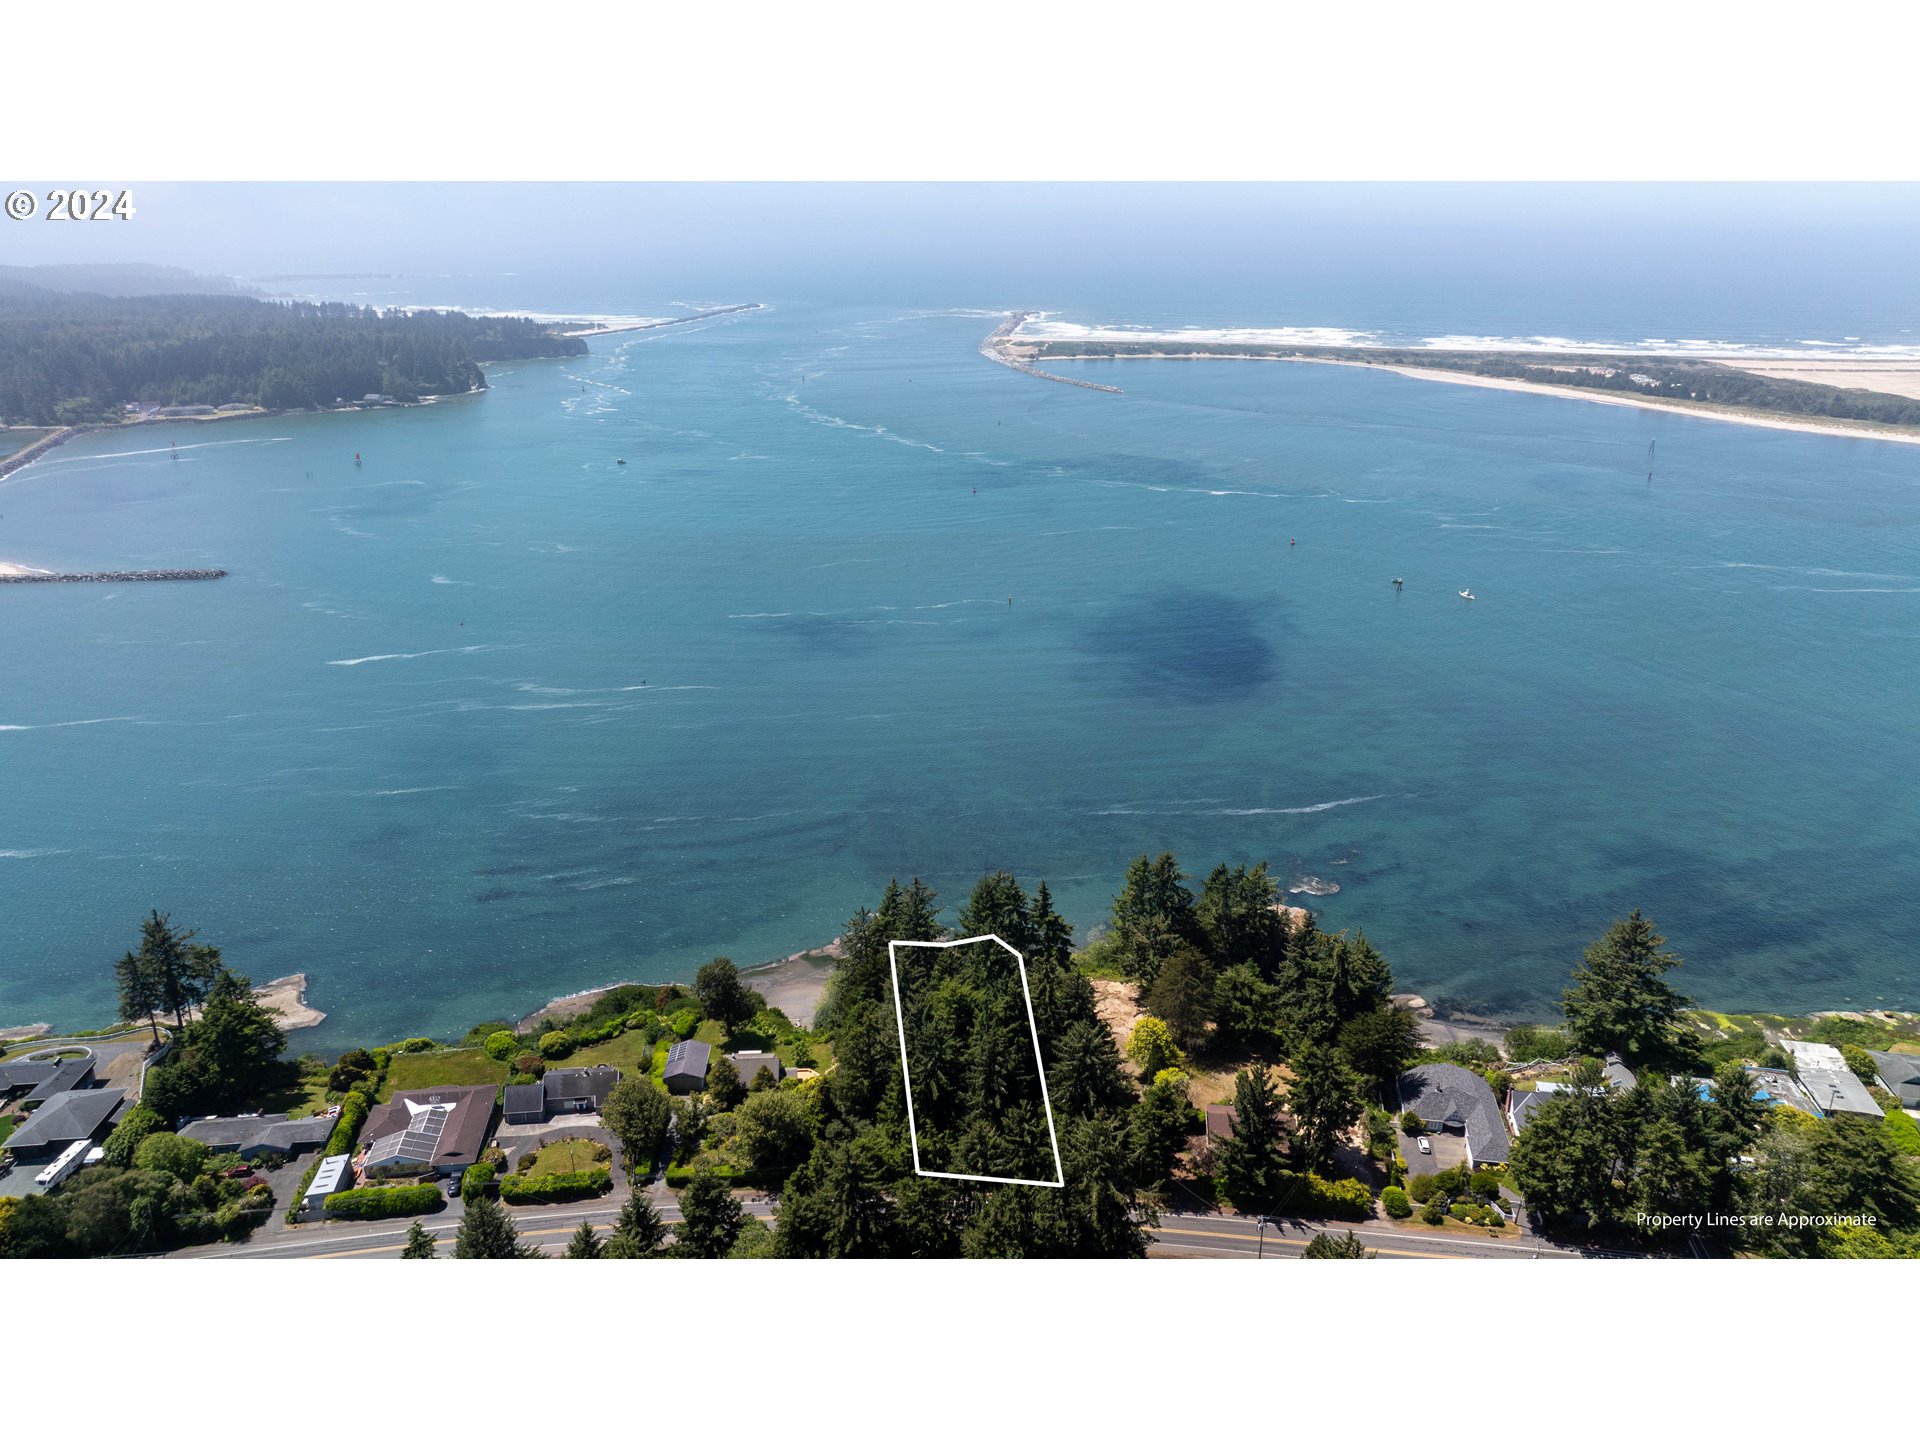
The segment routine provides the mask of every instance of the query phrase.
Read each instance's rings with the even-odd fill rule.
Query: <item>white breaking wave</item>
[[[428,650],[420,652],[399,652],[328,661],[324,663],[331,666],[353,666],[384,661],[413,659],[445,654],[469,654],[492,648],[488,645],[481,644],[470,646]]]
[[[58,848],[35,848],[31,849],[12,849],[0,850],[0,859],[27,859],[71,853],[69,850]]]
[[[27,731],[54,728],[64,728],[122,722],[137,722],[142,717],[119,716],[61,722],[46,722],[39,724],[0,724],[0,731]]]

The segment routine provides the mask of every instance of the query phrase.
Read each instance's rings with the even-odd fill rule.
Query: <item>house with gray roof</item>
[[[697,1090],[704,1090],[710,1061],[710,1047],[707,1043],[694,1040],[677,1041],[670,1049],[663,1076],[665,1086],[673,1094],[687,1094]]]
[[[551,1069],[546,1072],[542,1086],[548,1116],[571,1113],[598,1113],[620,1077],[620,1071],[613,1066],[602,1064],[591,1067]]]
[[[77,1141],[92,1141],[102,1136],[127,1095],[118,1089],[75,1089],[54,1096],[33,1113],[31,1117],[0,1144],[22,1162],[46,1161]]]
[[[1465,1138],[1469,1166],[1504,1163],[1510,1154],[1511,1140],[1506,1120],[1490,1085],[1483,1077],[1461,1066],[1442,1062],[1419,1066],[1402,1073],[1398,1082],[1400,1108],[1416,1115],[1429,1132],[1456,1134]]]
[[[450,1086],[429,1090],[399,1092],[371,1112],[360,1134],[363,1149],[358,1167],[365,1174],[385,1176],[434,1173],[457,1177],[478,1160],[490,1134],[496,1113],[495,1086],[478,1086]]]
[[[1538,1108],[1557,1094],[1569,1091],[1571,1087],[1553,1082],[1541,1082],[1536,1088],[1524,1090],[1515,1088],[1509,1091],[1506,1112],[1508,1125],[1515,1137],[1530,1122]]]
[[[215,1152],[235,1152],[243,1159],[249,1160],[271,1156],[285,1156],[324,1144],[334,1128],[335,1120],[323,1115],[291,1120],[286,1113],[266,1113],[247,1116],[205,1117],[181,1127],[179,1133],[184,1137],[199,1140]]]
[[[91,1087],[94,1083],[94,1058],[90,1055],[21,1062],[0,1067],[0,1091],[27,1091],[20,1103],[23,1110],[31,1110],[68,1091]]]
[[[1870,1057],[1874,1060],[1880,1081],[1898,1100],[1902,1107],[1911,1110],[1920,1110],[1920,1056],[1892,1052],[1868,1051]]]
[[[742,1084],[750,1089],[757,1076],[763,1072],[770,1073],[776,1083],[784,1077],[784,1066],[775,1052],[757,1051],[738,1051],[729,1057],[738,1071]]]
[[[1816,1042],[1789,1040],[1786,1044],[1799,1084],[1825,1117],[1852,1114],[1878,1121],[1884,1119],[1884,1112],[1835,1046]]]
[[[536,1080],[531,1083],[507,1084],[502,1093],[502,1121],[507,1124],[541,1124],[547,1118],[542,1081]]]
[[[1609,1052],[1604,1058],[1602,1077],[1606,1084],[1616,1092],[1625,1092],[1635,1088],[1637,1081],[1634,1071],[1626,1065],[1619,1053]]]

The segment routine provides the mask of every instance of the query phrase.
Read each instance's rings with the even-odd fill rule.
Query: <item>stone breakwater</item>
[[[155,570],[90,572],[86,573],[41,573],[0,575],[0,584],[55,583],[99,583],[214,580],[226,577],[228,573],[225,569],[165,569]]]
[[[1057,375],[1040,369],[1007,349],[1015,330],[1036,312],[1017,311],[1012,313],[981,343],[980,352],[983,357],[1036,378],[1105,393],[1120,394],[1125,393],[1120,387]]]

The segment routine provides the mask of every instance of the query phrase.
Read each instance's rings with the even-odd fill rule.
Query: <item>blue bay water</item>
[[[0,594],[0,1019],[97,1022],[112,1012],[111,964],[150,905],[198,927],[256,980],[303,969],[330,1020],[313,1045],[451,1032],[609,978],[682,978],[714,953],[754,964],[827,939],[894,874],[921,874],[955,902],[986,868],[1047,880],[1077,926],[1097,923],[1133,854],[1173,848],[1196,878],[1214,863],[1267,860],[1289,886],[1316,878],[1323,925],[1363,925],[1405,985],[1463,1010],[1541,1015],[1589,938],[1638,904],[1686,955],[1685,985],[1716,1006],[1785,1009],[1920,1001],[1913,974],[1920,613],[1920,450],[1306,365],[1150,362],[1058,368],[1125,385],[1121,397],[1039,382],[979,358],[988,314],[788,302],[726,322],[593,340],[589,357],[493,366],[488,393],[407,411],[262,420],[82,438],[0,486],[0,556],[48,568],[225,565],[218,584],[10,587]],[[566,308],[527,292],[492,302]]]

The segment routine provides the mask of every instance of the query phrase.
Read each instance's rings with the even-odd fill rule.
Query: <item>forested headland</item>
[[[340,303],[276,302],[237,296],[193,294],[115,295],[54,291],[13,280],[0,285],[0,424],[75,425],[119,421],[129,405],[196,406],[249,405],[276,411],[325,407],[375,394],[404,402],[483,389],[482,362],[586,353],[586,343],[529,319],[434,311],[381,310]]]
[[[1756,374],[1728,364],[1699,359],[1598,354],[1560,354],[1155,341],[1015,340],[1006,343],[1007,352],[1029,361],[1137,358],[1230,358],[1315,360],[1446,371],[1539,384],[1602,391],[1672,404],[1707,405],[1798,417],[1901,427],[1920,427],[1920,398]]]

